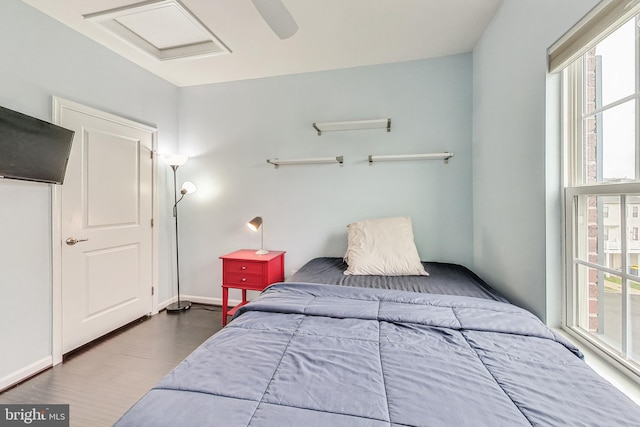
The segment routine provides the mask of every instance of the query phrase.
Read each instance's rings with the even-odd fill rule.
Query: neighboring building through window
[[[598,43],[564,71],[563,78],[565,101],[564,110],[568,127],[565,131],[567,181],[565,202],[566,222],[566,310],[565,325],[591,342],[635,372],[640,375],[640,278],[638,274],[640,243],[638,239],[640,195],[640,72],[637,67],[640,57],[638,17],[634,17]]]

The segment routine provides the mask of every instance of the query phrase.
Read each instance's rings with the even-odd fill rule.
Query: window
[[[565,224],[566,281],[564,326],[590,342],[640,376],[640,279],[638,272],[640,250],[638,209],[640,205],[640,72],[637,65],[640,61],[640,19],[636,16],[628,20],[584,53],[581,57],[566,68],[563,74],[565,128]]]

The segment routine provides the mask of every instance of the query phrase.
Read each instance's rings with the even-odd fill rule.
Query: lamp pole
[[[190,301],[181,301],[180,292],[179,256],[179,238],[178,215],[177,207],[179,202],[184,196],[185,192],[181,192],[181,196],[179,200],[177,197],[177,185],[176,172],[179,165],[170,165],[173,170],[174,190],[174,198],[173,215],[175,219],[175,233],[176,255],[176,268],[177,290],[177,303],[170,304],[166,309],[168,313],[176,313],[184,311],[190,308],[192,304]]]

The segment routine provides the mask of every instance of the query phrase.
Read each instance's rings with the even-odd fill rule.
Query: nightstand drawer
[[[261,275],[254,275],[241,273],[237,273],[227,272],[225,276],[225,283],[231,284],[235,284],[257,286],[266,285],[264,276],[260,274]]]
[[[228,260],[224,262],[224,266],[225,272],[230,273],[260,274],[263,274],[265,264],[263,263],[252,262],[238,261],[228,261]]]

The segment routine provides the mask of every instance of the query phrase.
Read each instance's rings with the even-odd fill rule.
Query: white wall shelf
[[[275,158],[266,160],[267,163],[274,165],[276,169],[282,165],[296,165],[317,164],[338,163],[342,165],[344,160],[343,156],[338,156],[334,157],[325,157],[313,158],[291,159],[287,159],[287,160]]]
[[[369,164],[371,165],[375,162],[388,161],[397,161],[420,160],[444,160],[445,164],[447,163],[450,158],[454,156],[454,153],[450,152],[444,152],[440,153],[413,154],[391,155],[368,155]]]
[[[323,132],[356,130],[375,129],[386,129],[389,133],[391,130],[391,118],[386,118],[384,119],[363,120],[357,121],[327,122],[319,123],[313,123],[312,125],[319,137]]]

